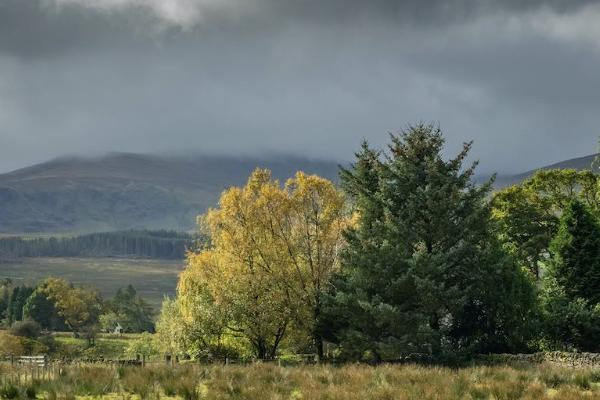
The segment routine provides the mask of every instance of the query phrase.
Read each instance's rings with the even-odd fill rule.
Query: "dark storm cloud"
[[[254,28],[288,23],[299,20],[337,24],[375,18],[375,23],[408,24],[418,27],[451,23],[495,11],[528,11],[545,7],[562,13],[573,11],[590,4],[594,4],[596,0],[530,0],[526,1],[512,0],[497,1],[489,0],[459,0],[452,2],[445,0],[305,0],[282,1],[278,0],[248,0],[246,2],[227,0],[20,0],[0,0],[0,50],[24,57],[42,57],[66,50],[97,45],[114,44],[117,38],[126,42],[147,39],[161,39],[181,35],[180,29],[205,30],[226,26],[238,32],[245,28]],[[179,4],[172,16],[162,4]]]
[[[248,153],[275,151],[341,159],[349,158],[363,136],[380,146],[387,140],[387,133],[421,120],[438,121],[447,134],[450,148],[456,150],[463,140],[476,139],[475,153],[486,170],[515,171],[595,151],[600,102],[600,45],[600,7],[596,1],[497,1],[271,0],[0,0],[0,170],[66,153],[111,151],[190,151]]]

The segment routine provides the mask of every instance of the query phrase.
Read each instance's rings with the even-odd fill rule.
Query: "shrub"
[[[30,339],[36,339],[40,336],[41,330],[40,325],[36,322],[32,320],[26,320],[22,321],[18,321],[14,323],[11,327],[10,332],[13,336],[24,337]]]
[[[32,386],[28,386],[25,390],[25,395],[27,399],[36,399],[37,395],[37,390],[35,386],[31,385]]]
[[[130,342],[125,352],[129,357],[134,357],[138,355],[150,357],[159,353],[158,347],[155,342],[154,335],[147,332],[143,332],[139,338]]]
[[[4,332],[0,332],[0,356],[23,355],[26,351],[22,338],[11,335]]]
[[[0,397],[7,400],[14,399],[18,398],[19,394],[19,391],[17,387],[13,385],[9,384],[0,388]]]

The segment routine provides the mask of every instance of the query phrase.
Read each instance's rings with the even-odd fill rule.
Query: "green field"
[[[63,277],[77,285],[86,285],[96,287],[106,299],[113,296],[118,288],[131,284],[137,289],[139,293],[151,303],[153,307],[158,308],[164,295],[173,295],[176,287],[178,274],[183,269],[184,261],[178,260],[130,259],[110,258],[24,258],[16,261],[4,262],[0,263],[0,278],[11,278],[16,283],[22,283],[33,284],[49,276]]]
[[[116,337],[111,338],[105,337],[99,337],[95,339],[95,345],[90,347],[85,339],[75,338],[70,335],[54,336],[59,347],[58,356],[65,356],[71,358],[97,358],[102,357],[106,359],[117,360],[115,359],[127,358],[125,353],[128,345],[131,339],[126,337],[122,338]]]

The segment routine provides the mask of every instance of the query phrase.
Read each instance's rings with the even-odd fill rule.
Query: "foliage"
[[[186,324],[186,332],[199,341],[198,348],[209,347],[210,343],[216,343],[217,347],[226,333],[238,334],[251,342],[258,358],[273,358],[291,318],[292,309],[289,299],[277,285],[273,285],[266,274],[260,268],[248,268],[244,263],[237,263],[225,254],[222,258],[211,251],[206,251],[199,254],[190,256],[188,268],[182,273],[178,289],[182,308],[182,315]]]
[[[23,307],[23,318],[33,320],[40,324],[41,328],[49,330],[62,330],[66,327],[63,318],[59,316],[53,301],[48,298],[46,294],[41,291],[36,289],[28,298]]]
[[[550,246],[552,256],[544,282],[545,292],[543,297],[547,324],[546,331],[550,339],[560,347],[573,348],[584,351],[600,351],[598,339],[600,332],[600,227],[593,216],[581,202],[573,201],[565,209],[560,221],[558,232]]]
[[[580,171],[569,169],[559,170],[541,170],[520,185],[510,187],[495,193],[493,201],[493,218],[497,222],[498,234],[505,246],[518,261],[523,266],[529,269],[536,278],[540,278],[540,263],[545,260],[549,251],[549,246],[552,239],[557,233],[559,218],[565,208],[573,201],[577,200],[583,204],[597,216],[600,209],[600,183],[598,179],[598,175],[590,171]]]
[[[18,337],[4,332],[0,332],[0,355],[4,356],[17,355],[22,355],[26,353],[25,347],[22,340]]]
[[[579,201],[591,210],[595,212],[599,209],[600,203],[600,192],[598,184],[598,175],[588,170],[561,169],[539,170],[533,177],[529,179],[523,184],[528,190],[536,195],[536,200],[546,206],[549,211],[557,212],[564,209],[574,201]]]
[[[159,349],[157,345],[156,340],[153,335],[147,332],[143,332],[140,337],[134,340],[130,341],[125,353],[127,355],[134,358],[138,355],[142,356],[149,357],[159,354]]]
[[[442,157],[444,140],[440,130],[428,125],[418,125],[392,138],[388,154],[383,155],[364,144],[351,168],[342,172],[342,183],[355,208],[357,224],[346,231],[347,248],[343,251],[341,280],[338,285],[330,321],[337,327],[331,335],[351,358],[393,359],[418,354],[428,357],[439,357],[461,352],[510,350],[512,346],[521,345],[527,330],[521,326],[530,316],[534,298],[531,287],[511,261],[501,251],[490,228],[488,207],[485,200],[491,185],[476,186],[471,181],[476,164],[465,168],[463,164],[471,146],[467,143],[457,157],[446,161]],[[508,294],[519,296],[508,301],[501,298]]]
[[[184,339],[183,329],[184,327],[184,321],[182,317],[180,308],[176,302],[168,297],[165,297],[162,304],[161,310],[156,323],[156,334],[158,347],[164,354],[177,355],[184,353],[182,346]]]
[[[119,323],[120,319],[119,315],[114,312],[110,310],[105,310],[105,312],[99,316],[99,323],[101,330],[108,333],[112,333],[115,329]]]
[[[236,335],[250,342],[259,358],[273,358],[286,332],[292,328],[303,329],[313,333],[317,350],[321,341],[316,325],[321,313],[321,297],[328,288],[337,264],[343,224],[343,199],[331,182],[319,177],[298,173],[281,188],[278,182],[273,180],[269,171],[257,169],[250,177],[245,187],[228,189],[221,197],[218,209],[210,210],[201,222],[211,238],[211,245],[200,253],[190,254],[187,269],[182,273],[178,289],[181,314],[187,327],[186,331],[205,347],[212,343],[220,343],[226,335]]]
[[[556,280],[557,284],[565,290],[567,296],[571,298],[582,297],[595,304],[600,302],[600,227],[595,219],[582,203],[575,201],[566,207],[562,216],[559,230],[550,247],[552,258],[548,270],[548,276]]]
[[[12,283],[11,279],[7,278],[2,278],[4,279],[0,279],[0,321],[7,317],[7,312],[9,301],[10,296],[12,291]]]
[[[470,352],[489,353],[522,352],[528,352],[535,347],[535,340],[542,327],[541,313],[538,296],[538,291],[534,289],[530,279],[496,243],[482,261],[491,265],[495,264],[495,268],[489,270],[487,274],[483,273],[472,288],[472,292],[465,305],[458,313],[455,326],[451,333],[452,337],[459,338],[461,346]]]
[[[11,326],[10,333],[15,336],[28,338],[31,339],[36,339],[40,336],[41,332],[41,328],[39,324],[32,320],[25,320],[16,322]]]
[[[23,309],[29,296],[33,293],[34,289],[33,287],[25,286],[14,286],[10,295],[8,299],[8,303],[7,307],[6,316],[7,325],[11,325],[13,322],[23,320]]]
[[[593,304],[582,298],[569,298],[561,287],[553,280],[547,278],[542,298],[545,326],[545,338],[549,343],[551,349],[558,349],[600,352],[600,345],[597,340],[600,335],[600,303]]]
[[[91,340],[95,332],[95,328],[101,311],[102,301],[99,295],[95,290],[83,288],[75,287],[70,283],[62,279],[50,277],[39,286],[39,290],[47,296],[53,302],[60,316],[64,318],[66,324],[72,332],[76,334],[83,333]]]
[[[540,279],[540,268],[539,264],[544,258],[548,250],[549,243],[556,230],[558,220],[554,213],[549,211],[542,202],[536,200],[534,193],[522,186],[513,186],[495,193],[492,203],[493,207],[492,216],[496,223],[495,227],[499,238],[507,249],[515,258],[524,269],[528,270],[535,279]]]
[[[288,277],[282,276],[280,281],[285,283],[297,301],[310,311],[308,316],[301,315],[297,322],[312,334],[315,348],[319,357],[323,356],[322,336],[319,327],[322,317],[323,297],[331,288],[331,282],[335,272],[339,271],[339,254],[343,242],[342,231],[349,222],[344,215],[344,198],[331,182],[317,176],[299,173],[286,183],[289,208],[283,220],[290,221],[289,226],[279,232],[293,268],[288,273]]]
[[[49,348],[43,341],[35,340],[30,338],[18,336],[5,332],[0,332],[0,356],[17,356],[39,354],[46,354]]]
[[[11,384],[7,384],[1,387],[0,388],[0,397],[7,400],[11,399],[15,399],[19,397],[19,391],[17,387]]]
[[[125,289],[118,289],[115,297],[106,304],[104,309],[105,313],[100,316],[102,328],[108,331],[113,331],[117,324],[121,325],[125,332],[154,332],[154,324],[152,320],[153,310],[146,301],[140,296],[132,285],[128,285]]]

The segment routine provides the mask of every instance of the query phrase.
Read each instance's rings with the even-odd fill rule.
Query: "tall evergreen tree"
[[[357,224],[346,232],[347,245],[342,258],[342,276],[336,296],[337,331],[334,336],[345,350],[371,354],[376,360],[394,358],[416,353],[437,357],[451,350],[480,351],[489,348],[486,339],[473,340],[473,336],[484,331],[491,337],[516,326],[500,326],[498,313],[516,312],[516,321],[522,321],[531,308],[532,288],[513,264],[502,253],[489,230],[489,209],[486,200],[491,184],[478,186],[471,182],[476,163],[464,169],[463,164],[472,144],[467,143],[457,157],[446,161],[442,155],[444,141],[441,131],[430,125],[421,124],[410,128],[398,136],[392,136],[388,154],[381,155],[364,144],[351,168],[341,173],[343,187],[355,205]],[[519,308],[509,304],[493,309],[494,295],[506,294],[517,278],[524,295],[514,301],[528,303]],[[506,342],[495,345],[507,347]]]
[[[555,279],[557,284],[561,286],[570,298],[581,297],[594,304],[600,302],[600,227],[592,215],[580,201],[573,201],[563,212],[558,232],[551,244],[550,248],[552,259],[548,269],[549,276]]]
[[[9,299],[8,305],[7,316],[7,321],[10,325],[14,322],[23,320],[23,308],[28,298],[33,292],[34,288],[26,286],[17,286],[14,287]]]
[[[0,279],[0,321],[7,317],[10,296],[12,292],[12,282],[9,278]]]
[[[125,331],[130,332],[142,332],[146,331],[150,332],[154,332],[154,324],[152,320],[153,311],[150,305],[140,296],[132,285],[128,285],[125,289],[119,289],[113,299],[107,303],[108,309],[115,317],[117,322],[122,326]],[[114,329],[114,325],[109,328]]]
[[[543,302],[545,314],[547,337],[556,347],[570,349],[574,348],[583,351],[600,351],[600,343],[598,339],[600,332],[600,228],[592,215],[581,202],[575,201],[567,206],[561,218],[558,232],[550,247],[552,257],[544,280]]]

